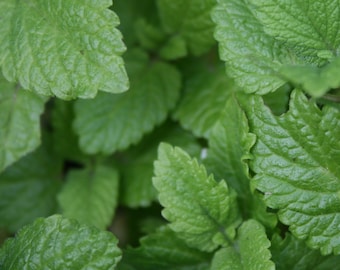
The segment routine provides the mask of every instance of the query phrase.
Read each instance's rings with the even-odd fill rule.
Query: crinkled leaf
[[[225,179],[229,186],[233,188],[237,193],[241,211],[245,219],[252,217],[262,221],[262,222],[270,227],[276,226],[276,219],[275,215],[266,212],[266,207],[262,200],[255,194],[251,190],[248,169],[248,164],[244,161],[249,158],[250,149],[254,144],[256,140],[254,134],[249,133],[248,122],[244,112],[240,107],[234,95],[232,95],[227,102],[219,120],[211,131],[211,135],[209,141],[209,149],[208,156],[205,162],[209,171],[218,179]]]
[[[282,63],[294,63],[294,57],[278,42],[272,37],[265,33],[261,24],[254,16],[245,0],[218,0],[218,4],[212,14],[212,18],[216,24],[215,37],[219,43],[219,50],[221,59],[227,62],[227,73],[247,92],[255,92],[261,94],[265,94],[274,91],[284,84],[284,80],[277,76],[277,71]]]
[[[125,50],[120,32],[115,28],[119,23],[119,19],[112,10],[107,9],[112,3],[106,0],[96,1],[65,1],[39,0],[19,2],[14,0],[7,0],[0,3],[0,63],[4,76],[10,81],[19,81],[23,88],[32,90],[42,95],[54,95],[60,98],[69,99],[78,97],[85,98],[91,98],[95,96],[98,90],[114,93],[125,91],[128,87],[128,80],[121,55]]]
[[[237,241],[234,247],[223,248],[216,252],[212,262],[211,270],[260,270],[274,270],[276,265],[270,260],[271,254],[269,250],[270,242],[267,238],[263,226],[255,220],[248,220],[242,224],[238,231]]]
[[[64,218],[59,215],[55,215],[45,219],[39,218],[33,223],[24,227],[17,233],[15,238],[8,239],[0,250],[0,268],[8,270],[27,269],[33,270],[48,269],[62,270],[69,269],[74,269],[113,270],[121,257],[121,252],[117,245],[117,240],[112,233],[104,231],[100,231],[94,227],[80,224],[75,220]]]
[[[272,259],[275,263],[277,270],[285,270],[289,269],[294,270],[307,270],[311,269],[316,270],[337,269],[340,264],[340,256],[322,256],[318,251],[309,249],[304,242],[295,238],[291,234],[287,234],[283,240],[279,235],[274,235],[272,241],[272,245],[270,249],[272,254]]]
[[[189,0],[185,1],[179,0],[157,0],[160,18],[165,32],[172,36],[179,36],[180,39],[185,42],[188,51],[195,55],[199,55],[209,50],[215,42],[213,37],[214,25],[210,17],[210,13],[215,4],[215,0]],[[178,42],[172,44],[178,46]]]
[[[174,118],[179,120],[183,127],[192,131],[196,136],[208,138],[211,131],[225,105],[227,99],[234,89],[234,85],[231,79],[226,76],[224,69],[219,67],[215,69],[201,68],[187,79],[184,86],[185,90],[184,94],[174,114]]]
[[[140,241],[140,246],[136,248],[128,248],[124,253],[122,262],[125,263],[134,269],[143,270],[157,270],[161,269],[168,270],[209,270],[209,263],[211,255],[209,254],[187,246],[184,240],[180,239],[174,232],[167,227],[162,227],[154,233],[144,237]]]
[[[250,97],[247,110],[251,125],[251,131],[257,135],[257,142],[252,150],[253,158],[250,166],[256,175],[253,180],[255,186],[263,193],[267,205],[272,208],[279,209],[278,215],[281,221],[289,226],[294,235],[300,239],[306,239],[308,245],[313,248],[320,248],[323,254],[340,253],[340,232],[338,228],[340,224],[340,198],[339,194],[340,186],[339,170],[340,150],[340,113],[336,108],[325,106],[321,111],[312,101],[308,101],[301,92],[296,90],[292,93],[289,112],[279,117],[274,116],[263,104],[260,97],[256,96]]]
[[[185,152],[179,148],[174,148],[167,144],[161,144],[158,151],[158,159],[155,163],[155,176],[153,179],[153,183],[159,193],[159,200],[165,209],[162,212],[163,216],[170,222],[170,228],[176,232],[188,245],[192,246],[204,251],[211,251],[221,245],[226,245],[234,236],[235,232],[235,228],[239,223],[235,194],[228,189],[225,181],[216,182],[211,174],[209,177],[204,167],[198,164],[197,160],[192,158]]]
[[[295,50],[310,58],[324,58],[327,51],[329,55],[337,55],[340,43],[340,23],[339,19],[340,13],[340,6],[338,1],[330,0],[315,1],[309,0],[250,0],[252,7],[255,11],[256,17],[261,21],[266,32],[277,39],[282,41]]]
[[[12,232],[14,232],[23,226],[31,222],[38,217],[47,216],[55,212],[57,208],[56,195],[59,191],[60,187],[61,164],[60,160],[56,159],[54,155],[51,155],[51,149],[44,144],[34,152],[29,154],[5,170],[0,176],[0,226]]]
[[[62,190],[58,196],[58,200],[62,210],[62,212],[66,217],[75,218],[80,222],[95,226],[100,229],[104,229],[111,223],[117,203],[118,195],[118,173],[112,168],[101,165],[99,165],[94,168],[88,168],[81,170],[74,170],[69,172],[67,176],[67,181]]]
[[[126,93],[118,95],[100,94],[93,100],[77,100],[75,108],[76,117],[74,124],[75,131],[79,135],[81,148],[87,153],[97,153],[110,154],[117,150],[121,150],[140,140],[144,133],[151,131],[155,126],[165,120],[168,112],[175,104],[179,95],[180,83],[180,75],[174,67],[164,62],[149,62],[147,56],[143,51],[132,51],[127,61],[127,66],[131,81],[131,89]]]
[[[8,82],[0,75],[0,146],[0,172],[20,158],[37,148],[40,143],[40,116],[44,109],[45,100],[42,98],[22,89],[18,85]]]
[[[300,87],[313,97],[320,97],[333,88],[338,88],[340,85],[340,56],[325,66],[320,68],[311,66],[282,66],[280,69],[280,73],[289,81]]]

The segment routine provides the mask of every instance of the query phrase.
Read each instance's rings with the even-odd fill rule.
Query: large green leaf
[[[121,35],[115,27],[119,24],[119,20],[115,13],[106,8],[112,4],[109,0],[91,1],[69,1],[35,0],[20,2],[13,0],[0,1],[0,63],[4,76],[10,81],[19,81],[23,88],[32,90],[40,94],[49,95],[54,95],[60,98],[69,99],[78,97],[85,98],[90,98],[95,96],[98,90],[115,93],[127,90],[128,86],[128,81],[121,55],[125,50]]]
[[[87,153],[97,153],[110,154],[117,150],[121,150],[140,140],[144,133],[151,131],[155,126],[165,120],[168,112],[175,104],[179,95],[180,83],[180,75],[174,67],[166,63],[157,61],[150,62],[145,52],[138,50],[130,52],[127,56],[127,66],[131,81],[131,89],[126,93],[118,95],[106,94],[102,93],[92,100],[77,100],[75,108],[76,117],[74,124],[75,131],[79,135],[81,148]]]
[[[0,146],[0,172],[17,160],[37,148],[40,143],[40,116],[44,109],[45,100],[42,98],[22,89],[19,85],[14,84],[7,81],[0,75]]]
[[[74,170],[69,172],[67,176],[67,181],[62,190],[58,196],[58,200],[62,210],[63,215],[67,217],[74,218],[83,223],[96,226],[100,229],[104,229],[111,223],[117,203],[118,197],[118,174],[114,169],[102,165],[98,165],[94,168],[88,168],[81,170]]]
[[[267,238],[263,226],[255,220],[249,220],[244,222],[238,230],[237,243],[232,247],[223,248],[216,252],[212,262],[211,270],[274,270],[276,265],[270,260],[271,254],[269,250],[270,242]]]
[[[279,117],[275,116],[263,104],[260,97],[256,96],[250,97],[249,102],[246,106],[251,125],[251,131],[257,135],[257,142],[252,150],[253,158],[250,166],[255,173],[253,181],[255,186],[263,193],[267,205],[272,208],[279,209],[278,214],[281,221],[289,226],[294,235],[300,239],[306,239],[308,246],[315,248],[320,248],[323,254],[340,253],[340,232],[338,228],[340,224],[340,198],[339,194],[340,186],[339,164],[340,158],[340,113],[336,108],[325,106],[321,111],[313,102],[308,100],[300,91],[296,90],[292,93],[289,112]]]
[[[34,223],[26,226],[19,231],[15,238],[8,239],[2,247],[0,251],[0,268],[8,270],[28,269],[32,270],[49,269],[61,270],[72,269],[113,270],[121,257],[121,252],[117,246],[117,240],[113,234],[109,232],[100,231],[94,227],[83,225],[74,220],[64,218],[58,215],[54,215],[45,219],[41,218],[37,219]]]
[[[51,153],[51,149],[44,144],[34,152],[29,154],[5,170],[0,176],[0,227],[5,228],[11,232],[15,232],[24,225],[28,224],[38,217],[47,216],[54,213],[57,209],[56,194],[60,191],[61,182],[60,180],[62,168],[60,160],[56,159]]]
[[[157,270],[161,269],[168,270],[209,270],[209,263],[211,255],[209,254],[187,246],[184,240],[180,239],[174,232],[167,227],[162,227],[154,233],[144,237],[140,241],[140,246],[136,248],[128,248],[124,253],[122,262],[137,270]]]
[[[165,208],[162,213],[165,218],[170,221],[170,228],[174,230],[180,238],[186,241],[188,245],[192,246],[204,251],[211,251],[221,245],[227,245],[235,234],[235,228],[239,223],[235,193],[230,191],[224,181],[216,182],[211,174],[209,177],[204,167],[198,164],[197,160],[192,158],[185,152],[179,148],[174,148],[167,144],[161,144],[158,151],[158,159],[155,163],[155,176],[153,180],[154,185],[159,193],[159,201]]]

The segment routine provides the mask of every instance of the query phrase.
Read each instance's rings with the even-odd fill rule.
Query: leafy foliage
[[[117,269],[121,270],[150,269],[200,270],[249,269],[335,269],[339,266],[340,246],[340,177],[339,173],[340,151],[340,47],[340,3],[334,0],[186,0],[99,0],[73,1],[30,0],[26,1],[0,0],[0,269]]]

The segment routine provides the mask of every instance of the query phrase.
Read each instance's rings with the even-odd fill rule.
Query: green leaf
[[[134,269],[143,270],[157,270],[161,269],[168,270],[208,270],[209,268],[210,254],[191,248],[186,245],[185,241],[177,237],[176,233],[165,226],[160,228],[154,233],[144,237],[140,241],[140,246],[136,248],[128,248],[124,253],[122,263],[125,263]]]
[[[54,95],[63,99],[70,99],[78,97],[85,98],[92,98],[96,95],[98,90],[114,93],[122,92],[128,89],[128,80],[121,55],[125,50],[121,34],[115,27],[119,24],[119,20],[115,13],[107,9],[112,3],[108,0],[94,1],[67,1],[39,0],[19,2],[14,0],[9,0],[0,2],[0,30],[2,34],[0,38],[0,63],[4,76],[10,81],[18,81],[24,89],[29,89],[44,95]]]
[[[323,254],[340,253],[340,233],[338,229],[340,225],[340,198],[339,194],[340,186],[339,164],[340,156],[340,113],[336,108],[325,106],[321,110],[311,101],[306,98],[301,92],[296,90],[292,93],[289,112],[279,117],[274,116],[263,104],[259,96],[251,96],[247,108],[247,112],[251,125],[251,131],[257,135],[257,142],[252,150],[253,158],[250,166],[256,175],[253,180],[254,185],[263,193],[267,205],[272,208],[279,209],[278,214],[281,221],[289,226],[294,235],[300,239],[306,239],[308,246],[315,248],[320,248]]]
[[[200,55],[209,50],[215,42],[213,38],[214,25],[210,17],[210,13],[215,4],[215,0],[190,0],[186,1],[178,0],[158,0],[157,2],[159,11],[159,15],[165,32],[171,37],[178,36],[177,41],[178,39],[185,41],[188,51],[195,55]],[[171,43],[176,47],[178,47],[178,42],[176,43]],[[168,47],[167,51],[171,51]]]
[[[108,269],[113,270],[115,266],[121,258],[121,252],[117,246],[117,240],[112,233],[104,231],[100,231],[94,227],[83,225],[74,220],[64,218],[59,215],[55,215],[45,219],[39,218],[33,223],[23,228],[17,233],[15,238],[7,240],[0,250],[0,268],[8,270],[27,269],[33,270],[48,269],[62,270],[67,269],[88,269],[99,270]]]
[[[262,22],[265,31],[276,39],[282,41],[295,50],[304,55],[311,58],[325,57],[325,51],[330,56],[337,56],[340,43],[340,23],[339,19],[340,11],[340,7],[338,2],[333,0],[314,1],[294,0],[250,0],[249,2],[255,6],[251,7],[255,10],[256,17]]]
[[[340,78],[339,74],[340,64],[340,56],[328,64],[320,68],[311,66],[293,66],[289,65],[280,67],[280,73],[289,81],[300,87],[305,91],[312,96],[317,98],[322,96],[332,88],[338,88],[340,85]]]
[[[60,180],[62,167],[60,160],[56,159],[51,153],[51,149],[44,144],[35,151],[29,154],[5,170],[0,176],[0,227],[6,228],[9,232],[15,232],[24,225],[28,224],[38,217],[47,216],[54,213],[57,209],[56,194],[59,192],[61,184]]]
[[[86,168],[82,170],[74,170],[69,172],[67,176],[67,181],[62,190],[58,196],[58,200],[62,210],[62,212],[66,217],[75,218],[80,222],[95,226],[100,229],[104,229],[111,223],[117,203],[118,197],[118,174],[114,169],[101,165],[99,165],[94,168]]]
[[[45,100],[42,98],[22,89],[18,85],[8,82],[0,75],[0,146],[0,172],[20,158],[37,148],[40,143],[40,116],[44,109]]]
[[[277,90],[277,91],[267,94],[263,96],[264,102],[271,110],[275,115],[279,115],[284,113],[288,110],[288,106],[290,94],[292,90],[290,86],[286,84],[282,87]]]
[[[272,254],[272,258],[276,265],[276,270],[284,270],[288,269],[295,270],[307,270],[311,269],[315,270],[334,269],[338,268],[340,261],[340,256],[322,256],[318,251],[309,249],[304,242],[295,238],[291,234],[287,234],[283,240],[279,235],[274,235],[272,242],[271,250]]]
[[[275,265],[270,259],[271,255],[269,250],[270,242],[267,238],[263,226],[255,220],[248,220],[242,224],[238,231],[237,242],[234,247],[223,248],[216,252],[212,262],[211,270],[259,270],[257,269],[266,270],[275,270]]]
[[[234,90],[234,85],[232,80],[225,75],[224,68],[220,67],[213,69],[206,67],[204,67],[199,69],[187,79],[184,85],[184,95],[181,99],[179,104],[174,114],[174,118],[180,121],[181,125],[185,128],[191,130],[196,136],[208,138],[212,128],[216,122],[229,96]]]
[[[110,154],[117,150],[122,150],[139,141],[145,133],[149,132],[157,125],[164,121],[169,110],[174,107],[176,101],[179,95],[180,83],[180,75],[174,67],[164,62],[150,62],[146,54],[139,50],[134,50],[128,55],[127,64],[128,71],[131,79],[131,89],[126,93],[120,95],[100,94],[93,100],[77,100],[75,107],[75,112],[76,116],[74,124],[75,131],[79,135],[81,149],[87,153],[92,154],[97,153]]]
[[[219,50],[221,59],[227,62],[227,72],[245,92],[252,93],[265,94],[274,91],[284,84],[284,80],[277,76],[277,71],[282,63],[293,63],[297,60],[286,50],[281,43],[265,33],[261,24],[254,16],[250,8],[246,3],[246,0],[217,0],[218,4],[212,14],[213,21],[216,23],[215,37],[219,43]]]
[[[159,200],[165,209],[162,212],[163,216],[170,222],[170,228],[176,232],[189,246],[195,247],[203,251],[211,251],[221,245],[227,245],[234,236],[235,232],[235,228],[239,223],[235,194],[228,189],[225,181],[216,182],[211,174],[209,177],[204,167],[198,164],[197,159],[191,159],[189,155],[179,148],[173,148],[167,144],[161,144],[158,151],[158,159],[155,163],[155,176],[153,179],[153,183],[159,193]]]

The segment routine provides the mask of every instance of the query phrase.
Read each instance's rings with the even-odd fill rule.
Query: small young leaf
[[[281,221],[289,226],[294,235],[300,239],[306,239],[308,245],[313,248],[320,248],[323,254],[340,253],[340,233],[338,229],[340,225],[340,198],[339,194],[340,186],[339,164],[340,156],[340,113],[336,108],[325,106],[321,111],[312,101],[308,101],[301,91],[295,90],[291,95],[290,109],[287,113],[279,117],[274,116],[264,105],[259,96],[252,96],[247,106],[247,112],[251,125],[251,131],[257,135],[257,142],[252,150],[253,158],[251,168],[256,174],[253,180],[255,186],[263,193],[267,205],[272,208],[279,209],[278,215]]]
[[[248,220],[242,224],[242,226],[238,229],[237,244],[233,247],[223,248],[216,252],[212,262],[211,270],[274,270],[276,265],[270,260],[271,254],[269,250],[270,242],[267,238],[263,226],[255,220]]]
[[[0,75],[0,146],[0,172],[20,158],[37,148],[40,143],[40,116],[44,109],[45,100],[42,98],[28,91],[23,90],[20,86],[8,82]]]
[[[122,92],[128,89],[128,80],[121,55],[125,50],[121,35],[115,27],[119,24],[119,20],[115,13],[107,9],[112,3],[106,0],[96,1],[67,1],[39,0],[19,2],[12,0],[8,0],[0,2],[0,63],[4,76],[10,81],[18,80],[24,89],[29,89],[44,95],[54,95],[60,98],[69,99],[78,97],[85,98],[93,98],[99,90],[114,93]]]
[[[216,182],[212,175],[208,176],[204,167],[198,164],[197,159],[191,159],[189,155],[179,148],[173,148],[167,144],[161,144],[158,151],[158,159],[155,163],[155,176],[153,179],[153,183],[159,193],[159,198],[160,202],[165,208],[162,213],[165,218],[170,221],[170,228],[174,230],[180,238],[186,241],[189,246],[195,247],[203,251],[211,251],[221,245],[227,245],[234,236],[235,232],[235,228],[239,223],[238,211],[234,193],[229,191],[225,181]]]
[[[198,250],[187,246],[184,240],[180,239],[174,232],[167,227],[161,227],[154,233],[144,237],[140,241],[140,247],[134,248],[128,248],[124,253],[122,263],[124,263],[139,270],[157,270],[161,269],[168,270],[209,270],[209,262],[211,258],[210,254]]]
[[[61,270],[74,269],[113,270],[121,257],[121,252],[117,245],[117,240],[112,233],[108,232],[100,231],[94,227],[83,225],[74,220],[64,218],[59,215],[55,215],[45,219],[41,218],[37,219],[34,223],[26,226],[20,230],[14,238],[7,240],[0,250],[0,268],[8,270],[28,269],[32,270],[49,269]]]
[[[270,249],[272,254],[272,259],[275,263],[277,270],[284,270],[288,269],[293,270],[307,270],[311,269],[316,270],[332,269],[336,269],[340,264],[340,256],[322,256],[318,251],[309,249],[304,242],[295,238],[291,234],[287,234],[283,240],[279,235],[274,235],[272,241],[272,245]]]
[[[92,100],[76,100],[75,111],[76,116],[74,124],[75,131],[79,135],[81,149],[85,152],[91,154],[97,153],[110,154],[117,150],[122,150],[139,141],[145,133],[150,131],[158,124],[165,120],[168,112],[175,104],[179,95],[180,85],[180,75],[176,69],[169,64],[162,62],[157,62],[150,63],[145,52],[139,50],[130,52],[127,58],[127,66],[131,81],[131,89],[126,93],[118,95],[106,94],[102,93]]]
[[[118,174],[114,169],[103,166],[97,166],[95,169],[89,168],[82,170],[71,170],[67,176],[67,181],[62,190],[58,196],[58,200],[63,213],[66,217],[75,218],[80,222],[95,226],[100,229],[104,229],[111,223],[117,203],[118,195]]]

